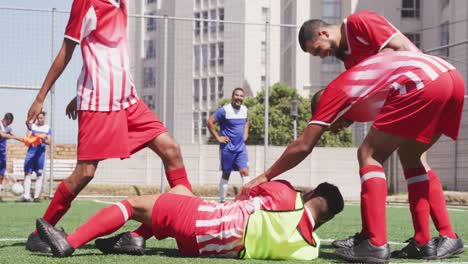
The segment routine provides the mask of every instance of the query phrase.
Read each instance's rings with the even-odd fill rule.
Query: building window
[[[449,28],[449,24],[448,22],[444,22],[441,26],[441,46],[444,46],[449,44],[450,36]],[[449,48],[445,48],[440,50],[440,55],[443,56],[447,57],[450,55],[449,52]]]
[[[262,22],[265,23],[268,21],[269,8],[267,7],[262,7],[262,12],[261,16],[262,18]]]
[[[218,63],[219,65],[223,65],[224,63],[224,43],[218,43]]]
[[[195,71],[199,71],[200,67],[200,46],[194,46],[194,65]]]
[[[203,136],[207,135],[207,112],[202,112],[202,129],[201,133]]]
[[[199,114],[200,113],[196,112],[194,113],[193,114],[193,124],[194,132],[194,136],[198,136],[199,134]]]
[[[154,110],[155,108],[155,100],[153,96],[151,95],[146,95],[144,96],[143,97],[143,101],[150,109]]]
[[[199,109],[199,107],[198,103],[200,98],[200,80],[196,79],[194,81],[194,101],[195,109]]]
[[[199,0],[195,0],[195,7],[196,9],[200,9],[201,7],[201,1]]]
[[[216,64],[216,44],[210,44],[210,66],[215,66]]]
[[[322,63],[325,64],[338,64],[339,62],[339,61],[336,57],[332,56],[326,56],[328,57],[324,57],[322,60]]]
[[[155,79],[155,72],[154,68],[150,67],[144,67],[144,86],[145,88],[150,87],[154,87],[155,85],[156,80]]]
[[[153,40],[149,40],[147,41],[146,42],[146,58],[155,58],[156,56],[156,48]]]
[[[202,78],[202,101],[205,102],[207,101],[207,96],[208,98],[207,93],[208,93],[207,80],[205,77],[203,80]]]
[[[402,3],[401,15],[402,17],[413,18],[419,18],[420,16],[420,0],[403,0]]]
[[[266,77],[267,76],[263,75],[261,77],[261,88],[265,88],[266,86]]]
[[[148,32],[153,31],[157,30],[156,29],[156,18],[154,17],[147,17],[146,20],[146,29]],[[147,15],[153,16],[156,14],[153,13],[151,13]]]
[[[202,62],[203,70],[206,70],[208,65],[208,46],[206,45],[202,45]]]
[[[209,79],[210,89],[210,100],[212,103],[216,101],[216,77],[215,79],[214,77]]]
[[[146,0],[147,4],[157,3],[157,0],[147,0],[147,2]]]
[[[322,20],[332,24],[337,24],[342,21],[341,20],[341,4],[340,0],[322,0]]]
[[[200,18],[200,13],[195,13],[194,16],[195,19],[194,24],[195,22],[194,27],[195,27],[194,30],[196,36],[198,36],[200,33],[201,21],[199,20]]]
[[[220,99],[224,97],[224,77],[220,76],[219,78],[218,76],[218,99]]]
[[[203,14],[203,33],[205,33],[205,35],[208,31],[208,27],[209,23],[208,18],[209,20],[208,15],[208,11],[205,11],[201,14]]]
[[[266,65],[266,41],[262,41],[261,44],[261,65],[264,66]]]
[[[216,23],[217,18],[216,9],[212,9],[214,10],[210,10],[210,20],[211,18],[210,26],[210,30],[212,33],[216,32],[217,21]]]
[[[416,47],[420,48],[421,43],[420,42],[420,34],[418,33],[408,33],[404,35],[413,43],[413,45],[414,43]]]
[[[219,25],[219,31],[222,32],[224,31],[224,22],[221,22],[225,20],[224,15],[224,8],[219,8],[218,11],[218,17],[219,19],[217,20],[220,20]]]

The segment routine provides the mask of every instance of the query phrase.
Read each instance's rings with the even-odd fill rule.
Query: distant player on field
[[[10,126],[12,123],[14,119],[14,117],[12,113],[6,113],[0,123],[0,193],[3,192],[4,188],[3,183],[5,176],[6,169],[7,163],[7,154],[6,152],[7,144],[6,144],[8,139],[14,139],[15,137]],[[1,202],[1,198],[0,196],[0,200]]]
[[[336,253],[344,259],[357,262],[387,262],[390,255],[386,229],[386,205],[387,183],[382,165],[393,152],[398,150],[408,184],[410,205],[413,209],[413,216],[417,235],[422,233],[426,237],[430,237],[429,228],[429,217],[430,207],[428,199],[431,192],[428,176],[420,158],[443,134],[456,140],[459,131],[464,101],[464,82],[459,72],[451,65],[438,57],[412,52],[388,52],[375,55],[361,62],[340,75],[325,88],[309,124],[299,138],[288,146],[280,158],[265,172],[244,186],[241,196],[246,194],[253,186],[269,180],[294,167],[310,154],[323,132],[346,119],[363,122],[373,121],[372,127],[358,150],[361,181],[362,234],[365,238],[348,248],[338,248]],[[459,239],[447,239],[442,237],[440,242],[447,246],[438,246],[436,251],[431,239],[427,245],[419,246],[420,255],[430,258],[442,258],[463,252],[463,242]]]
[[[43,217],[50,225],[55,225],[69,209],[72,202],[79,193],[94,177],[99,161],[111,158],[129,158],[131,154],[148,147],[161,157],[165,167],[167,179],[171,187],[180,184],[191,190],[183,162],[179,146],[169,134],[164,125],[138,97],[130,71],[129,52],[127,32],[127,0],[74,0],[66,29],[64,42],[48,73],[42,86],[29,110],[26,123],[28,128],[40,113],[47,94],[70,60],[77,44],[81,45],[83,65],[77,84],[77,96],[67,108],[67,113],[75,118],[78,109],[78,129],[77,164],[74,172],[59,185]],[[123,241],[116,241],[114,247],[115,253],[123,253],[144,254],[145,239],[152,236],[151,227],[143,225],[131,233],[130,238]],[[38,237],[36,230],[27,238],[26,249],[37,252],[46,252],[51,249]]]
[[[298,193],[287,181],[271,181],[254,187],[250,193],[251,198],[241,201],[218,203],[204,200],[196,196],[186,187],[179,185],[164,194],[133,197],[103,209],[98,212],[85,223],[68,235],[63,231],[56,229],[43,219],[38,219],[37,227],[40,234],[51,246],[53,255],[57,257],[71,256],[75,249],[98,237],[112,233],[124,225],[127,220],[132,219],[152,227],[153,233],[157,239],[172,237],[176,239],[179,251],[184,256],[200,256],[267,259],[294,259],[311,260],[318,256],[320,241],[315,232],[321,225],[330,220],[343,209],[343,199],[337,187],[328,183],[321,183],[312,191],[302,194]],[[102,239],[96,239],[96,246],[105,253],[109,253],[109,249],[102,243]]]
[[[23,198],[19,201],[24,202],[31,202],[31,176],[33,172],[36,174],[36,179],[34,195],[34,202],[40,202],[40,195],[42,191],[42,186],[43,180],[42,176],[45,163],[46,153],[46,145],[50,145],[52,138],[52,132],[50,127],[45,122],[45,112],[41,112],[37,117],[37,122],[31,125],[31,129],[28,133],[27,137],[34,136],[41,136],[41,143],[32,145],[29,146],[27,152],[24,163],[24,171],[25,175],[24,180],[24,191]]]
[[[248,118],[248,109],[243,103],[245,94],[243,88],[235,88],[232,93],[231,103],[223,106],[208,118],[208,127],[212,135],[220,144],[220,159],[222,174],[219,185],[220,191],[220,201],[225,202],[228,186],[228,182],[232,171],[239,171],[243,185],[249,181],[248,155],[245,143],[248,138],[249,123]],[[215,123],[220,124],[220,131],[216,131]]]
[[[359,11],[348,16],[341,24],[331,25],[319,19],[313,19],[305,22],[302,26],[299,33],[299,42],[303,51],[307,52],[314,56],[319,56],[323,58],[327,56],[334,56],[343,61],[345,68],[349,69],[363,60],[380,52],[405,51],[422,52],[402,34],[399,30],[383,17],[377,13],[370,11]],[[430,254],[434,254],[435,250],[419,250],[427,246],[432,247],[432,245],[442,248],[452,247],[453,251],[458,238],[453,230],[446,207],[441,182],[435,171],[428,165],[426,154],[421,155],[421,161],[425,168],[429,178],[431,194],[429,197],[430,213],[436,228],[439,232],[440,237],[436,237],[428,244],[431,238],[427,236],[429,227],[419,228],[423,223],[412,222],[415,228],[415,236],[406,247],[396,253],[399,257],[422,258],[428,258]],[[365,239],[361,231],[354,236],[343,240],[337,240],[332,243],[335,247],[351,247]],[[418,221],[418,212],[416,206],[410,206],[414,221]],[[415,191],[409,188],[410,193]],[[400,161],[404,167],[404,161]]]

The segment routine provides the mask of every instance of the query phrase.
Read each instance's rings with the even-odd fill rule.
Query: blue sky
[[[69,15],[62,12],[57,13],[56,20],[54,50],[52,51],[52,41],[51,12],[22,11],[18,10],[7,10],[3,7],[51,10],[53,8],[63,11],[68,11],[71,6],[72,0],[0,0],[0,22],[2,26],[0,33],[0,41],[2,48],[0,52],[0,85],[28,86],[39,87],[43,80],[51,64],[51,59],[58,51],[63,40],[63,33]],[[69,100],[74,97],[76,81],[81,67],[81,58],[78,46],[71,62],[56,84],[55,131],[53,131],[56,143],[75,143],[76,139],[77,123],[65,118],[64,110]],[[26,133],[25,123],[27,111],[35,97],[36,91],[17,90],[1,88],[0,93],[0,114],[3,118],[4,112],[11,112],[16,116],[12,127],[17,134],[22,135]],[[50,112],[50,100],[44,104],[45,111]],[[47,123],[50,119],[50,114]]]

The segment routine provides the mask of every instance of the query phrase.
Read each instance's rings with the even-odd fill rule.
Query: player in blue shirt
[[[12,130],[10,126],[12,124],[14,117],[12,113],[5,113],[4,117],[0,123],[0,194],[4,189],[3,185],[3,181],[5,176],[6,166],[7,165],[6,160],[6,143],[8,139],[12,139],[16,137],[15,136],[12,132]]]
[[[30,145],[27,152],[24,163],[24,171],[25,175],[24,182],[24,191],[23,198],[18,201],[25,202],[31,202],[31,176],[34,171],[36,175],[36,179],[34,195],[34,202],[40,202],[40,196],[42,189],[43,178],[42,177],[45,162],[46,150],[46,145],[50,145],[52,139],[51,136],[52,132],[50,127],[45,123],[45,112],[41,112],[37,117],[37,122],[31,125],[31,129],[28,133],[27,137],[34,136],[43,136],[42,141],[39,145]]]
[[[248,138],[249,122],[248,123],[247,107],[243,105],[244,95],[244,90],[241,88],[235,88],[232,93],[231,103],[225,105],[217,110],[208,120],[208,127],[211,133],[220,144],[220,156],[222,173],[222,177],[220,181],[220,201],[223,202],[225,201],[229,178],[232,170],[239,171],[243,185],[250,180],[248,166],[248,156],[245,142]],[[220,127],[219,134],[214,123],[218,123]]]

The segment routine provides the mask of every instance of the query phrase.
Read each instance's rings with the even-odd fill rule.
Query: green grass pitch
[[[234,263],[279,263],[275,261],[245,260],[229,259],[225,260],[204,258],[184,258],[177,253],[175,241],[171,239],[161,241],[149,240],[147,244],[147,256],[102,255],[94,246],[92,242],[77,250],[72,257],[64,259],[53,258],[46,254],[33,254],[24,249],[25,239],[34,226],[36,218],[42,215],[48,203],[35,204],[31,203],[25,204],[7,202],[0,204],[0,264],[12,263],[16,264],[25,263],[78,263],[83,264],[90,263],[94,264],[99,263],[188,263],[192,264],[199,263],[219,263],[223,260],[223,264]],[[330,223],[319,229],[317,233],[323,239],[320,258],[313,263],[332,263],[343,262],[333,256],[334,249],[330,247],[330,239],[347,237],[360,229],[360,220],[359,205],[346,205],[345,210]],[[388,233],[390,241],[401,242],[412,236],[412,226],[407,206],[389,206],[387,212]],[[63,226],[66,231],[71,231],[99,209],[107,205],[86,201],[75,201],[69,213],[59,222],[58,226]],[[468,208],[455,208],[450,210],[451,219],[455,229],[461,237],[468,241]],[[466,252],[460,255],[443,261],[448,262],[468,262],[468,247]],[[137,223],[132,221],[125,226],[123,230],[130,230],[137,227]],[[406,260],[392,259],[391,262],[418,262],[414,260]],[[399,244],[391,244],[392,251],[403,246]],[[280,263],[306,263],[302,261],[283,261]],[[437,233],[432,229],[433,237]]]

